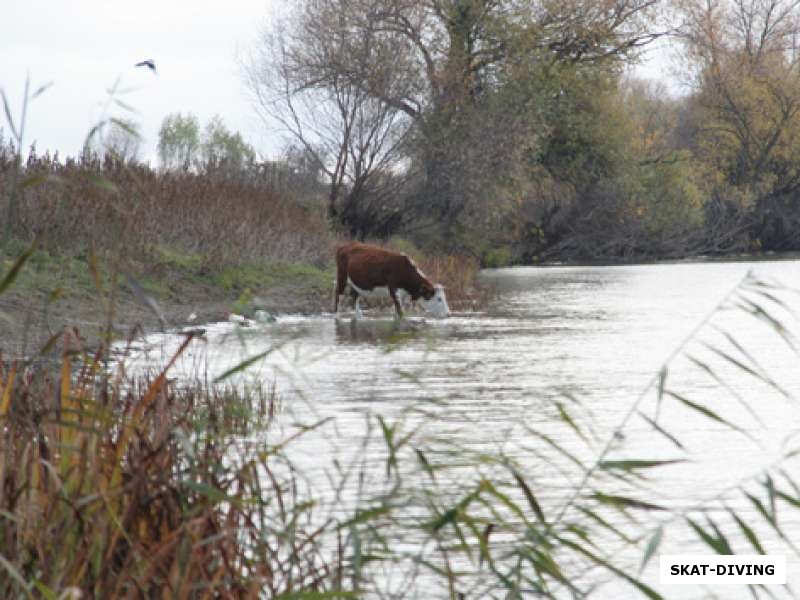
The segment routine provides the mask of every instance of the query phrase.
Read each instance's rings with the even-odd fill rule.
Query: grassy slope
[[[190,314],[196,313],[198,322],[224,319],[229,312],[246,312],[254,308],[262,308],[273,313],[305,313],[329,310],[334,272],[303,263],[291,263],[260,260],[210,267],[203,256],[165,247],[157,247],[146,264],[127,261],[125,270],[158,305],[171,328],[185,325]],[[60,256],[37,250],[30,258],[9,290],[0,296],[0,352],[12,355],[36,350],[51,336],[67,325],[74,325],[91,341],[100,338],[109,319],[109,292],[111,288],[111,259],[106,256]],[[134,293],[124,274],[118,280],[114,302],[115,335],[124,336],[138,324],[149,330],[159,327],[157,316]],[[15,260],[5,257],[0,272],[6,273]],[[11,248],[13,254],[18,254],[18,248]]]

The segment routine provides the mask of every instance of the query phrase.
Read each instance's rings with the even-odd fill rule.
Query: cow
[[[363,316],[359,304],[362,297],[390,296],[394,304],[397,318],[403,318],[403,312],[399,296],[404,293],[410,297],[412,302],[420,300],[425,311],[437,317],[445,317],[449,315],[449,309],[446,299],[443,286],[432,284],[407,255],[398,253],[376,246],[355,242],[339,246],[336,251],[337,274],[334,305],[334,313],[338,314],[339,299],[348,288],[355,303],[356,319]]]

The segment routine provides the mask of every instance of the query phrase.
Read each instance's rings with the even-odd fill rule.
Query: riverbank
[[[695,254],[682,257],[668,258],[663,258],[642,256],[630,258],[605,258],[597,260],[550,260],[529,265],[506,265],[496,268],[508,268],[520,266],[553,267],[597,267],[616,266],[674,264],[728,262],[753,262],[776,261],[788,261],[800,259],[800,252],[780,252],[766,251],[764,252],[747,252],[715,255],[701,254]]]
[[[147,265],[130,261],[114,275],[112,268],[101,266],[109,263],[99,258],[55,256],[39,250],[30,257],[11,286],[0,297],[0,351],[5,358],[35,355],[41,351],[48,341],[68,327],[76,327],[87,347],[95,347],[110,331],[115,339],[123,339],[141,330],[145,332],[181,328],[226,319],[231,312],[247,314],[259,309],[274,314],[309,314],[330,310],[333,270],[302,263],[259,261],[210,267],[202,257],[174,251],[160,250]],[[7,257],[0,272],[7,273],[15,261]]]
[[[0,353],[5,359],[39,355],[46,346],[49,352],[59,346],[50,344],[66,327],[76,328],[86,348],[94,348],[111,333],[112,339],[120,340],[142,333],[199,326],[228,319],[231,313],[253,316],[258,309],[276,316],[284,314],[318,314],[331,311],[335,273],[333,265],[318,266],[310,263],[263,259],[215,264],[209,257],[158,246],[144,259],[114,259],[114,255],[64,256],[36,250],[26,261],[10,288],[0,295]],[[445,286],[452,310],[478,310],[487,304],[489,292],[475,283],[479,267],[476,260],[461,256],[425,256],[415,251],[415,258],[423,270],[432,280]],[[8,273],[25,248],[19,245],[0,265],[0,273]]]
[[[41,250],[33,253],[12,286],[0,296],[0,353],[5,359],[36,355],[66,327],[76,327],[86,346],[93,349],[107,335],[110,322],[113,339],[122,339],[138,333],[177,329],[225,320],[233,313],[251,316],[259,309],[272,315],[293,314],[319,314],[331,310],[332,287],[335,276],[333,265],[319,267],[307,263],[261,260],[212,266],[206,257],[161,247],[153,251],[148,263],[130,261],[119,271],[112,301],[109,270],[102,267],[100,258],[55,256]],[[456,310],[475,310],[485,306],[490,292],[475,285],[478,263],[462,257],[416,255],[416,259],[434,280],[446,286],[451,307]],[[656,261],[550,262],[534,266],[542,268],[616,266],[636,264],[679,264],[684,263],[795,260],[798,254],[763,253],[720,257],[701,256],[682,259]],[[0,273],[8,272],[14,262],[14,258],[5,258]]]

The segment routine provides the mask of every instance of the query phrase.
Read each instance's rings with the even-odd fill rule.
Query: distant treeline
[[[284,20],[265,32],[261,52],[250,61],[249,84],[265,115],[282,123],[327,181],[327,211],[334,224],[353,237],[384,237],[398,233],[424,246],[438,245],[479,256],[486,262],[686,256],[691,254],[800,250],[798,187],[800,183],[800,73],[797,48],[800,13],[792,0],[689,0],[672,4],[650,0],[580,0],[521,2],[503,0],[301,0]],[[681,54],[686,94],[676,99],[659,86],[625,78],[624,69],[648,43],[667,38]]]
[[[800,249],[800,69],[798,48],[800,11],[790,0],[687,0],[672,8],[670,25],[654,0],[611,0],[522,3],[503,0],[302,0],[265,38],[247,68],[248,81],[259,110],[291,134],[282,160],[261,162],[253,149],[215,117],[203,130],[194,115],[169,114],[160,129],[158,170],[139,165],[136,124],[116,120],[79,161],[31,157],[22,174],[107,172],[121,180],[135,176],[147,185],[147,231],[193,243],[214,235],[248,247],[287,235],[308,218],[281,220],[280,214],[314,214],[314,228],[324,228],[327,236],[379,240],[398,236],[425,250],[473,256],[486,265],[564,260],[625,260]],[[685,95],[670,95],[662,85],[634,80],[624,73],[641,48],[658,38],[669,39],[684,60]],[[38,227],[76,227],[64,218],[63,191],[34,192],[40,203],[27,203],[28,216],[16,226],[27,236]],[[231,218],[258,213],[234,227]],[[188,231],[187,223],[201,221],[202,231]],[[1,169],[12,167],[7,145]]]

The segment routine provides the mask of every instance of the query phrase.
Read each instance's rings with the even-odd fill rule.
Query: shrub
[[[484,266],[488,268],[497,268],[506,267],[510,265],[512,261],[512,250],[508,247],[499,247],[501,248],[496,248],[486,251],[483,256],[481,261]]]

